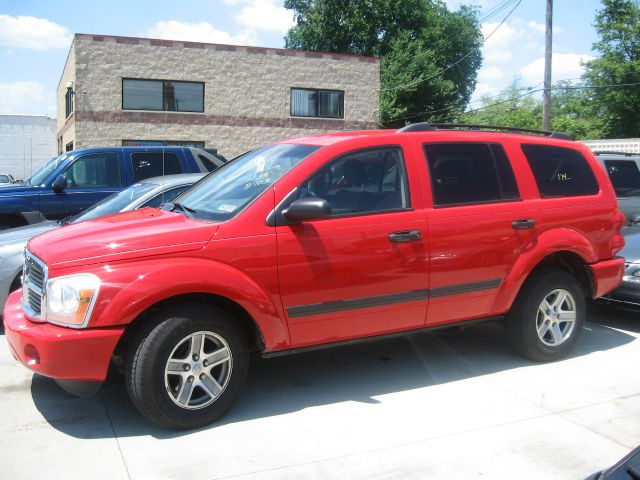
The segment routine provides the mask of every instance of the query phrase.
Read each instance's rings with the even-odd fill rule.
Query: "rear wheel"
[[[547,271],[535,274],[524,285],[507,317],[506,326],[509,339],[513,348],[524,357],[536,361],[550,361],[564,357],[573,349],[583,328],[586,314],[586,303],[582,287],[574,277],[563,271]]]
[[[248,369],[248,352],[242,337],[228,312],[214,308],[197,308],[187,305],[183,305],[158,316],[152,326],[140,333],[133,345],[126,364],[126,381],[129,394],[136,408],[146,417],[161,426],[176,429],[195,428],[209,424],[224,415],[236,400],[245,382]]]

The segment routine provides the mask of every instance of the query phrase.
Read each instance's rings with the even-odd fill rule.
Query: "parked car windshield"
[[[26,179],[25,184],[32,185],[39,185],[47,179],[51,174],[67,157],[67,155],[59,155],[61,156],[54,157],[46,162],[38,169],[28,178]]]
[[[180,205],[195,218],[214,221],[224,221],[232,218],[284,175],[309,155],[321,147],[316,146],[293,144],[275,144],[256,150],[236,159],[215,171],[209,175],[194,187],[178,197],[173,201],[174,205]]]
[[[152,183],[136,183],[126,189],[119,192],[115,193],[64,223],[75,223],[93,219],[107,215],[120,212],[134,201],[159,186]]]

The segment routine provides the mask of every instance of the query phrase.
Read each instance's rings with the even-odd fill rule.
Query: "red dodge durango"
[[[416,123],[399,130],[355,131],[291,139],[257,149],[216,170],[161,209],[146,209],[109,216],[60,228],[32,239],[26,248],[23,288],[10,296],[4,314],[6,336],[14,356],[29,369],[55,379],[63,388],[78,393],[91,393],[104,381],[111,361],[123,368],[129,395],[141,414],[167,428],[192,428],[213,422],[231,408],[246,380],[250,351],[267,357],[402,332],[450,326],[481,319],[502,320],[514,350],[534,362],[560,359],[573,348],[585,323],[586,299],[602,296],[620,284],[625,261],[615,255],[625,244],[619,232],[625,221],[606,173],[585,146],[553,132],[519,132]]]

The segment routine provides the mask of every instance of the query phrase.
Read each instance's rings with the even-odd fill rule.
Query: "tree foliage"
[[[584,78],[591,87],[599,87],[591,90],[594,113],[603,121],[603,132],[606,137],[640,137],[640,85],[616,88],[608,87],[614,85],[640,82],[640,8],[637,1],[629,0],[603,0],[604,9],[597,12],[595,26],[600,39],[592,47],[601,55],[587,63]]]
[[[542,122],[542,101],[539,96],[539,91],[533,92],[522,86],[519,81],[515,81],[495,97],[485,96],[481,98],[479,106],[461,115],[460,119],[461,123],[508,126],[520,128],[540,129]],[[552,120],[552,130],[566,133],[579,140],[601,138],[603,130],[602,121],[594,112],[593,102],[589,94],[589,90],[565,81],[553,85],[553,94],[551,98]]]
[[[380,82],[380,121],[383,126],[394,127],[421,120],[448,120],[460,114],[466,106],[475,87],[477,75],[482,59],[480,51],[482,36],[475,9],[464,7],[451,13],[443,2],[434,0],[285,0],[285,7],[294,11],[295,23],[284,39],[287,48],[359,55],[373,55],[380,58],[381,77]]]

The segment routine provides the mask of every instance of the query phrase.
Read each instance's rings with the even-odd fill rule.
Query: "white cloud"
[[[532,21],[526,22],[521,19],[515,19],[511,22],[500,25],[500,22],[490,22],[482,24],[482,32],[486,40],[483,47],[483,56],[486,62],[504,63],[510,60],[514,57],[514,52],[518,53],[521,49],[535,50],[543,46],[544,42],[544,25]]]
[[[575,79],[580,77],[584,70],[581,64],[594,58],[586,54],[565,53],[554,53],[552,56],[552,80],[556,81],[564,79]],[[536,84],[543,81],[544,71],[544,57],[539,57],[524,67],[520,72],[526,84]]]
[[[0,46],[12,48],[26,48],[40,50],[44,50],[52,48],[68,48],[71,42],[72,36],[67,28],[43,18],[39,18],[28,16],[18,16],[14,17],[9,15],[0,14]]]
[[[55,114],[55,96],[54,92],[50,92],[43,84],[32,81],[18,81],[9,83],[0,83],[0,114]]]
[[[273,0],[251,0],[246,2],[246,6],[235,17],[236,21],[241,25],[259,31],[275,31],[283,33],[287,32],[293,24],[293,12],[275,4]],[[225,0],[226,3],[233,5],[235,3],[228,3],[229,1],[237,3],[237,0]]]
[[[494,66],[488,66],[490,67],[485,67],[481,69],[478,73],[478,78],[480,81],[484,81],[499,80],[503,78],[504,74],[502,69],[498,67]]]
[[[147,30],[147,35],[152,38],[172,40],[179,40],[195,42],[211,43],[234,44],[254,44],[258,42],[254,31],[249,29],[236,33],[238,34],[232,35],[227,32],[217,29],[207,22],[203,21],[202,22],[190,23],[171,20],[167,21],[160,21]]]

